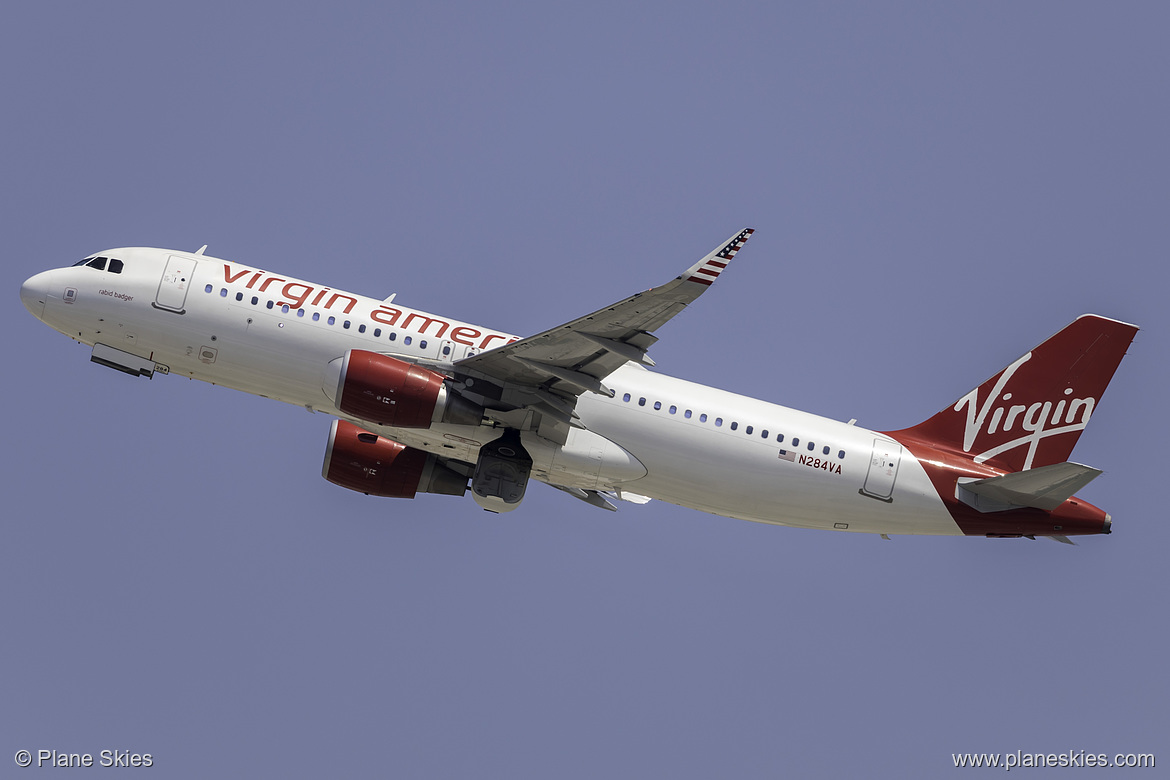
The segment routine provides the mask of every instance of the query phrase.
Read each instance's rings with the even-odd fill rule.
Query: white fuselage
[[[500,431],[490,426],[435,425],[426,429],[397,429],[374,425],[341,413],[334,405],[329,366],[352,348],[384,353],[442,371],[464,357],[516,340],[515,336],[200,255],[161,249],[130,248],[101,253],[124,261],[120,274],[83,266],[52,270],[30,279],[21,295],[33,313],[52,327],[85,344],[104,344],[154,361],[163,371],[225,386],[348,419],[369,430],[445,458],[474,463],[480,446],[496,438]],[[801,527],[893,534],[961,534],[918,460],[887,435],[661,374],[629,362],[605,379],[615,397],[585,392],[575,405],[584,429],[572,429],[564,446],[527,432],[522,439],[534,461],[533,477],[556,485],[644,496],[728,517]],[[31,303],[35,291],[45,303]]]

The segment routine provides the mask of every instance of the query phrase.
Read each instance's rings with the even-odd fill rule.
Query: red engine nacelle
[[[399,498],[412,498],[419,492],[453,495],[464,495],[468,479],[440,463],[435,456],[365,431],[346,421],[334,420],[331,427],[322,472],[323,477],[333,483],[345,488],[370,495]]]
[[[330,365],[338,372],[333,398],[339,409],[349,415],[381,425],[405,428],[425,428],[437,422],[478,426],[485,410],[455,393],[449,393],[444,383],[445,377],[441,374],[393,357],[364,350],[350,349],[343,358]]]

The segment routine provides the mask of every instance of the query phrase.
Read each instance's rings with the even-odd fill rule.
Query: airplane
[[[21,300],[37,319],[92,349],[90,361],[134,376],[177,375],[238,389],[332,416],[321,475],[335,485],[374,496],[412,499],[419,493],[472,495],[478,505],[497,514],[519,508],[531,478],[602,509],[655,499],[713,514],[769,524],[883,535],[953,535],[1057,539],[1111,532],[1111,515],[1074,495],[1102,472],[1068,459],[1138,329],[1124,322],[1090,314],[1081,317],[924,422],[901,430],[877,431],[664,375],[648,355],[658,330],[717,281],[754,232],[739,230],[674,280],[527,338],[401,306],[393,295],[381,300],[334,289],[196,252],[139,247],[104,250],[74,264],[36,274],[21,285]]]

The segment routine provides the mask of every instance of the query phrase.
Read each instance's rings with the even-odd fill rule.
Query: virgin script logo
[[[975,463],[981,463],[1020,446],[1029,446],[1023,469],[1031,469],[1039,442],[1045,438],[1083,430],[1087,425],[1095,405],[1096,398],[1067,398],[1075,392],[1071,386],[1063,390],[1064,398],[1057,401],[1047,400],[1007,405],[1013,398],[1013,393],[1006,390],[1013,376],[1033,355],[1029,352],[1007,367],[1000,375],[987,397],[980,404],[978,387],[959,399],[953,408],[957,413],[966,410],[963,448],[970,453],[974,448],[988,447],[974,456]],[[1003,440],[1004,434],[1020,431],[1017,437]]]

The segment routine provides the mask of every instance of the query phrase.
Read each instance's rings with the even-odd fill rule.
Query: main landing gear
[[[486,510],[496,513],[508,512],[518,507],[523,499],[533,463],[532,459],[523,446],[519,432],[509,428],[501,437],[481,447],[471,485],[474,501]]]

